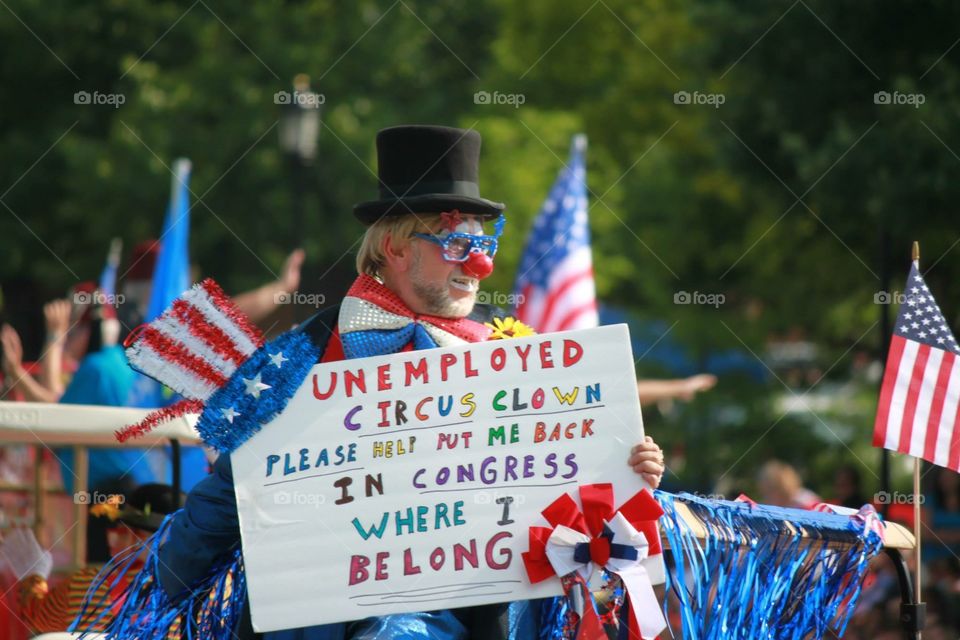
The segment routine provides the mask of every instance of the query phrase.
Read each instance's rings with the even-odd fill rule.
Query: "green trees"
[[[757,3],[639,0],[431,2],[260,2],[247,5],[116,0],[95,6],[19,0],[0,9],[0,150],[1,277],[6,290],[42,289],[42,298],[99,273],[110,237],[118,234],[131,243],[158,234],[174,156],[185,155],[194,161],[192,251],[198,266],[236,292],[270,278],[293,243],[305,243],[316,276],[346,271],[360,227],[349,214],[351,204],[376,194],[373,136],[380,127],[405,122],[437,122],[478,128],[484,135],[482,191],[508,203],[508,233],[488,288],[509,292],[527,228],[566,157],[572,133],[587,132],[591,217],[598,289],[604,301],[662,321],[695,362],[725,348],[762,356],[769,337],[800,331],[821,347],[816,366],[830,378],[845,378],[859,353],[881,357],[875,298],[885,268],[898,291],[906,272],[909,242],[920,239],[929,280],[948,315],[956,315],[960,266],[955,208],[960,142],[954,123],[960,97],[955,28],[960,10],[952,3],[820,1]],[[808,426],[782,429],[788,418],[749,448],[781,415],[767,399],[784,388],[771,375],[768,389],[724,380],[711,401],[666,424],[698,425],[697,437],[713,443],[710,477],[715,478],[744,452],[801,451],[798,441],[820,442]],[[276,141],[280,111],[272,97],[298,73],[308,73],[325,99],[309,220],[295,229],[290,179]],[[869,463],[874,454],[864,447],[872,419],[869,401],[842,439]],[[674,304],[677,291],[723,294],[720,307]],[[123,95],[119,106],[74,104],[77,91]],[[523,94],[523,104],[477,104],[477,91]],[[721,430],[718,412],[733,403],[746,413]],[[8,297],[9,312],[20,313],[35,300]],[[828,434],[828,456],[851,455]],[[890,254],[881,264],[880,231],[888,233]]]

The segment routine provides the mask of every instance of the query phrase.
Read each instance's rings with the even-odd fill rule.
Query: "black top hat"
[[[163,484],[151,483],[142,485],[134,490],[127,501],[120,506],[118,521],[132,527],[150,531],[158,530],[166,515],[176,511],[184,502],[184,495],[176,496],[173,487]]]
[[[437,213],[457,209],[463,213],[492,217],[500,216],[506,205],[480,197],[478,179],[481,136],[476,130],[429,125],[403,125],[381,130],[377,135],[378,171],[380,199],[355,205],[354,214],[363,224],[372,224],[384,216],[397,216],[412,213]]]

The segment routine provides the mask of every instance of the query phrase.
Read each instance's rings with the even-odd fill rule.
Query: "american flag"
[[[585,170],[586,136],[578,135],[573,138],[569,163],[561,172],[542,208],[529,235],[514,288],[517,318],[540,332],[546,332],[594,327],[598,326],[598,319],[588,225]]]
[[[960,349],[914,260],[892,337],[876,418],[873,445],[911,455],[960,472],[960,433],[956,429],[960,395]]]

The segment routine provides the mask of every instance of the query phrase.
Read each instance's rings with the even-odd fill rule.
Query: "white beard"
[[[424,302],[428,314],[448,318],[460,318],[468,316],[474,307],[476,297],[475,293],[458,300],[451,297],[449,293],[449,287],[448,283],[438,284],[431,284],[425,283],[421,272],[420,255],[418,250],[414,255],[409,275],[414,292]]]

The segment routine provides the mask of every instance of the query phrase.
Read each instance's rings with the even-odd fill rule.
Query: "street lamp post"
[[[282,109],[279,130],[279,143],[289,169],[293,186],[294,205],[292,238],[295,246],[301,243],[307,217],[306,206],[306,197],[309,188],[310,170],[314,163],[317,153],[317,139],[320,125],[321,107],[324,101],[323,96],[311,90],[309,76],[299,73],[293,80],[293,92],[277,92],[277,101]]]

